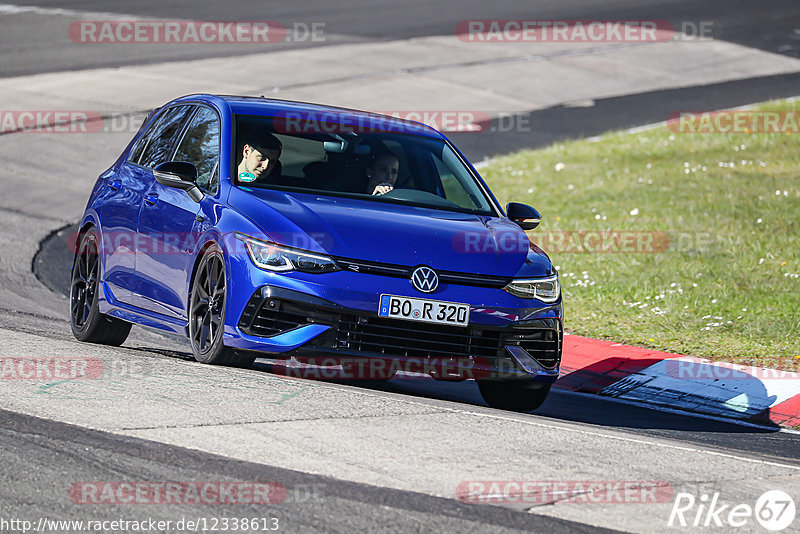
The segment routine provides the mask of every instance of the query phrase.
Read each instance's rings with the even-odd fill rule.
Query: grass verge
[[[593,139],[564,142],[539,150],[525,151],[497,158],[481,172],[500,200],[530,203],[543,214],[542,224],[528,236],[548,252],[560,272],[563,289],[567,332],[716,360],[800,371],[800,134],[755,134],[677,133],[663,127],[636,133],[612,133]],[[798,111],[800,102],[778,101],[757,105],[760,110]]]

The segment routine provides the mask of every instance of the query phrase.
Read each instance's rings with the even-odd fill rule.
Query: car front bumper
[[[364,358],[390,361],[393,370],[427,374],[438,379],[455,380],[472,378],[484,380],[518,380],[551,383],[558,378],[563,342],[561,301],[553,305],[528,308],[501,306],[488,307],[471,304],[469,327],[433,324],[377,316],[377,301],[380,291],[374,293],[375,304],[347,305],[312,294],[314,287],[299,292],[295,279],[272,275],[272,282],[289,281],[296,286],[292,289],[272,284],[257,287],[243,305],[226,324],[225,345],[244,350],[259,352],[274,358],[294,358],[324,365],[353,366]],[[520,301],[498,289],[468,288],[479,292],[502,293],[501,299]],[[351,297],[343,301],[349,304],[363,291],[343,292]],[[374,283],[378,277],[346,273]],[[463,292],[453,300],[465,301]]]

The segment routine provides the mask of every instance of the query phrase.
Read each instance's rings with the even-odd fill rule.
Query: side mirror
[[[198,175],[196,167],[191,163],[179,161],[168,161],[160,164],[155,167],[153,173],[157,182],[164,186],[184,190],[195,202],[199,202],[203,199],[204,195],[200,190],[195,183]]]
[[[512,202],[507,204],[506,209],[507,214],[510,219],[524,230],[530,230],[534,229],[539,225],[541,218],[540,213],[532,207],[525,204]]]

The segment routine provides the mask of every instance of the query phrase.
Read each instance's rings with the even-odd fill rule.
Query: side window
[[[176,136],[192,108],[192,106],[178,106],[166,110],[157,124],[149,136],[148,142],[139,160],[139,164],[148,167],[154,167],[159,164],[169,160]]]
[[[201,107],[191,121],[179,146],[174,159],[178,161],[192,162],[197,168],[198,174],[197,185],[209,191],[215,190],[218,180],[218,165],[220,153],[220,123],[216,113],[209,108]]]
[[[153,132],[156,128],[160,120],[156,119],[148,127],[147,131],[141,136],[132,149],[128,158],[128,161],[132,163],[138,163],[141,156]],[[153,114],[155,114],[160,110],[156,110],[147,115],[144,122],[146,123],[151,119]]]
[[[326,153],[323,147],[323,143],[317,140],[284,135],[276,135],[279,139],[283,147],[280,159],[281,167],[281,175],[300,178],[304,177],[304,169],[306,165],[313,162],[324,161],[326,157]]]
[[[403,145],[396,141],[390,140],[383,141],[383,146],[393,153],[398,159],[399,164],[398,175],[395,187],[413,189],[421,189],[421,187],[416,183],[410,168],[410,163],[405,149]]]

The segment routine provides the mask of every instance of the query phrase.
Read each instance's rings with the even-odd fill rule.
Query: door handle
[[[156,194],[149,194],[144,197],[144,202],[151,206],[155,204],[156,203],[158,199],[158,195]]]
[[[121,181],[119,180],[112,180],[108,182],[108,184],[109,188],[114,191],[118,191],[121,186]]]

